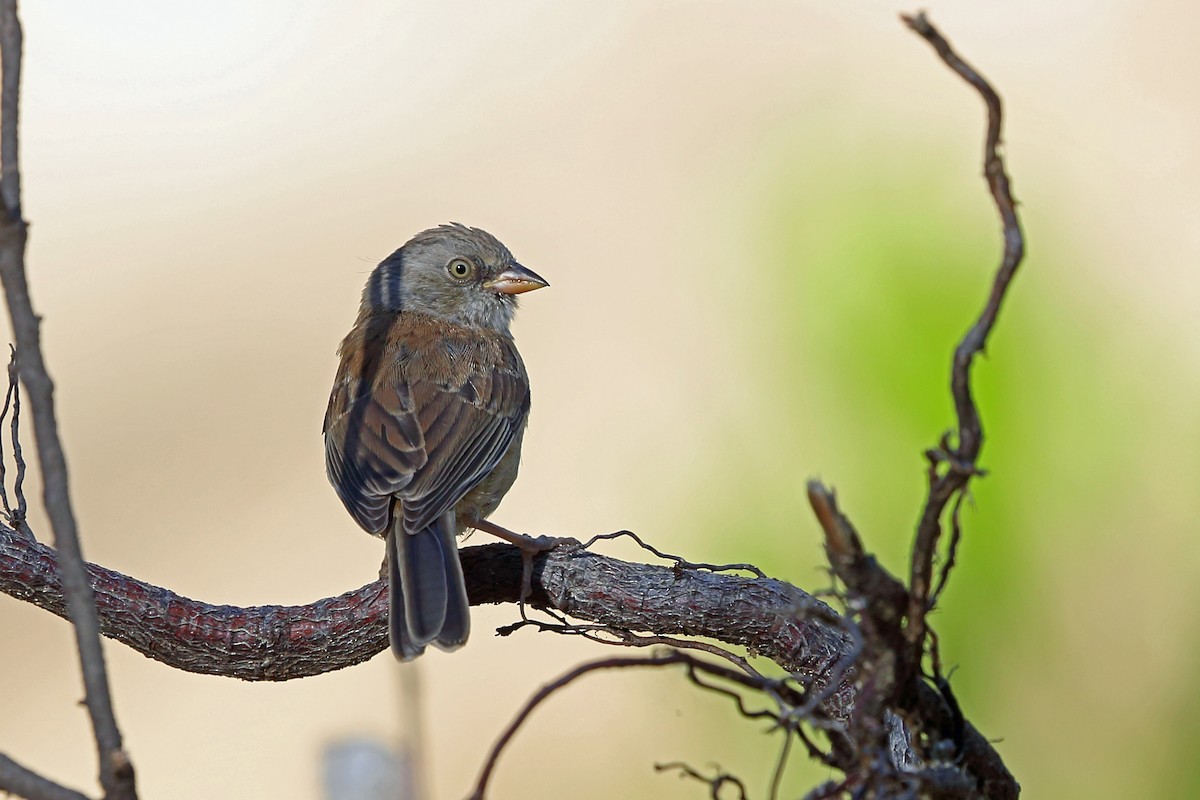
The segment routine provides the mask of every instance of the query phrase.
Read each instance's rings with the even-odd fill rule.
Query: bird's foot
[[[541,553],[549,551],[565,540],[560,538],[545,535],[534,537],[514,532],[486,520],[475,520],[468,525],[469,527],[497,537],[512,544],[531,557]]]
[[[486,520],[478,519],[470,523],[469,527],[500,538],[517,547],[521,553],[523,571],[521,592],[519,601],[522,617],[525,618],[524,602],[532,591],[532,570],[534,558],[540,554],[552,550],[561,543],[570,540],[545,535],[534,537],[514,532]]]

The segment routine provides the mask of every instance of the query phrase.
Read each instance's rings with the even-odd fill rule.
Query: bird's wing
[[[463,331],[430,330],[427,322],[408,320],[392,326],[374,377],[342,362],[348,377],[337,380],[326,419],[327,473],[349,511],[366,530],[379,533],[386,529],[392,497],[401,499],[406,531],[420,531],[450,509],[496,466],[525,422],[529,406],[529,389],[524,368],[510,339]]]
[[[528,387],[523,375],[501,369],[477,371],[462,387],[445,387],[426,381],[413,381],[411,388],[419,410],[418,416],[424,432],[428,461],[414,476],[413,481],[399,493],[404,505],[405,528],[410,531],[419,530],[450,509],[497,466],[523,424],[528,408]]]
[[[381,536],[388,527],[392,497],[411,482],[414,474],[426,461],[423,436],[412,409],[412,401],[406,384],[402,381],[372,388],[359,378],[339,374],[330,398],[325,424],[326,465],[328,477],[349,512],[364,529]]]

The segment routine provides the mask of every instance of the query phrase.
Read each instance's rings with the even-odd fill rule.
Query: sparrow
[[[485,231],[455,223],[422,231],[381,262],[368,277],[355,323],[338,350],[340,361],[323,425],[327,476],[354,521],[368,533],[385,538],[389,581],[391,649],[401,661],[415,659],[431,644],[448,652],[462,646],[469,636],[469,609],[456,538],[468,528],[484,524],[516,479],[523,435],[530,408],[530,389],[526,369],[509,330],[519,294],[547,286],[548,282],[519,263],[501,242]]]

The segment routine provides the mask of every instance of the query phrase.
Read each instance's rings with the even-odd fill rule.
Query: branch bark
[[[709,637],[745,647],[819,683],[827,679],[852,644],[835,623],[835,611],[791,584],[776,580],[627,562],[588,551],[573,543],[539,555],[534,563],[531,605],[559,611],[578,619],[618,628],[663,634]],[[387,587],[382,579],[341,595],[298,606],[235,607],[197,601],[92,563],[87,568],[95,592],[101,632],[153,659],[182,670],[254,681],[282,681],[319,674],[359,664],[387,648]],[[0,524],[0,591],[63,617],[67,616],[55,551],[26,534]],[[460,549],[471,605],[517,602],[522,589],[521,551],[507,544],[487,544]],[[831,712],[843,718],[852,706],[853,691],[847,678],[830,694]]]

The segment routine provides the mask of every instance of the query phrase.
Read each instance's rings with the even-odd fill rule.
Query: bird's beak
[[[484,287],[498,293],[512,295],[520,294],[548,286],[548,282],[532,271],[518,264],[517,263],[483,284]]]

